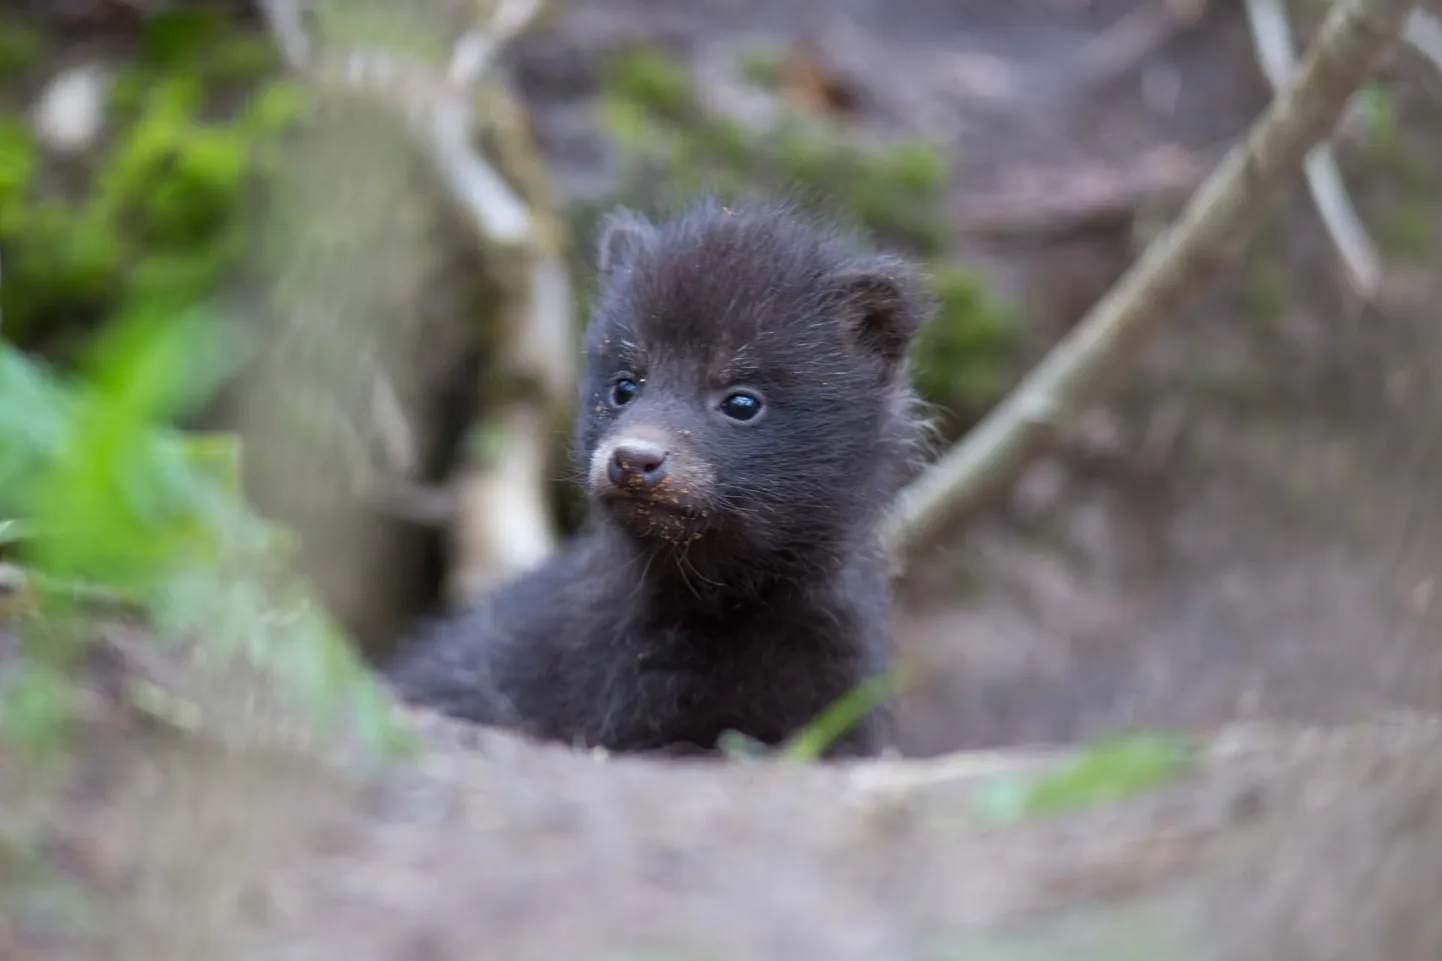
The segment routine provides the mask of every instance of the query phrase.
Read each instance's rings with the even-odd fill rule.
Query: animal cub
[[[877,531],[879,518],[919,457],[923,430],[906,370],[909,350],[933,305],[916,270],[782,204],[733,210],[708,202],[660,226],[626,210],[609,215],[598,244],[599,291],[585,337],[585,371],[573,450],[591,505],[588,527],[547,562],[484,598],[467,612],[433,625],[390,666],[389,679],[401,698],[474,721],[612,751],[711,750],[727,728],[775,745],[891,661],[889,578]],[[833,746],[832,755],[874,753],[889,737],[890,712],[880,708]]]

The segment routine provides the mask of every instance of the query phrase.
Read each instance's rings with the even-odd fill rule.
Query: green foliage
[[[811,762],[821,758],[830,747],[870,713],[901,693],[905,683],[905,674],[898,668],[865,680],[827,707],[776,750],[737,730],[725,730],[718,739],[717,748],[725,756],[738,760],[758,759],[776,756],[791,762]]]
[[[1394,97],[1383,84],[1374,81],[1365,85],[1358,94],[1357,101],[1368,129],[1372,146],[1380,151],[1389,152],[1396,148],[1398,125],[1397,110]]]
[[[924,142],[902,143],[866,152],[823,122],[787,111],[774,130],[754,132],[733,119],[713,116],[704,111],[684,67],[659,50],[644,48],[617,56],[608,66],[599,109],[602,128],[640,168],[636,178],[643,181],[652,166],[664,175],[660,179],[684,189],[740,190],[757,181],[798,188],[812,196],[837,197],[870,228],[930,255],[946,247],[945,224],[937,217],[947,178],[946,158],[935,145]]]
[[[232,82],[273,65],[257,48],[271,46],[263,37],[238,34],[212,9],[200,8],[157,15],[146,24],[140,61],[118,72],[109,93],[110,119],[117,129],[95,164],[89,190],[69,200],[42,193],[37,182],[40,159],[37,144],[21,119],[0,121],[0,240],[7,252],[5,282],[0,292],[8,336],[22,345],[33,344],[73,320],[184,307],[204,298],[236,262],[244,248],[244,201],[271,168],[279,138],[305,111],[302,89],[284,80],[257,83],[241,101],[236,119],[206,119],[216,84]]]
[[[234,216],[249,167],[249,142],[242,132],[197,122],[181,107],[163,96],[157,98],[116,149],[97,185],[100,208],[109,220],[129,226],[142,244],[161,249],[188,249],[207,244]]]
[[[147,18],[141,32],[140,63],[151,72],[160,75],[193,77],[209,86],[228,87],[258,82],[278,68],[281,63],[274,45],[265,35],[243,32],[233,21],[232,14],[219,5],[198,4],[192,7],[159,11]]]
[[[601,127],[626,152],[635,154],[643,149],[651,132],[648,115],[642,106],[635,102],[610,92],[604,92],[598,104],[598,114]]]
[[[1437,228],[1433,205],[1426,203],[1410,203],[1401,205],[1389,214],[1379,233],[1379,244],[1386,254],[1402,259],[1409,259],[1415,262],[1430,262],[1438,247]]]
[[[0,83],[23,74],[39,62],[44,55],[48,46],[46,38],[42,32],[14,15],[0,15]]]
[[[1244,307],[1248,316],[1264,326],[1274,326],[1282,316],[1289,302],[1291,293],[1289,276],[1276,261],[1258,258],[1246,275],[1243,293]]]
[[[611,61],[604,84],[613,94],[636,105],[645,113],[672,120],[686,120],[693,116],[698,107],[697,97],[690,77],[683,66],[659,50],[642,48]]]
[[[974,269],[959,265],[945,265],[932,270],[932,285],[939,303],[935,321],[924,331],[915,354],[915,383],[924,400],[969,414],[979,414],[999,399],[1009,386],[1015,367],[1019,325],[1012,312],[994,298],[982,277]]]
[[[140,48],[143,60],[150,65],[164,69],[192,66],[218,43],[224,35],[226,26],[221,11],[213,5],[201,3],[184,8],[161,11],[147,18],[141,30]]]
[[[23,122],[17,119],[0,120],[0,226],[17,216],[23,200],[34,184],[39,168],[39,153],[33,137]]]
[[[1059,770],[1039,778],[1000,777],[987,782],[973,797],[975,807],[987,821],[1002,823],[1081,810],[1126,799],[1159,788],[1182,777],[1196,766],[1197,746],[1183,737],[1157,733],[1143,733],[1106,740]]]
[[[782,749],[783,755],[792,761],[811,761],[821,757],[825,751],[870,713],[897,695],[902,685],[902,676],[896,669],[866,680],[821,712],[816,718],[790,738]]]
[[[285,132],[302,119],[309,105],[305,89],[296,82],[274,81],[262,86],[251,99],[240,119],[242,129],[251,135],[263,140]]]
[[[740,57],[738,63],[738,73],[745,82],[752,86],[765,90],[775,90],[781,87],[785,74],[784,53],[768,46],[762,46],[747,50]]]
[[[268,77],[281,67],[281,61],[275,45],[265,36],[232,37],[213,51],[213,55],[204,62],[203,73],[212,83],[222,87],[249,85]]]
[[[1434,260],[1439,240],[1434,215],[1439,189],[1436,164],[1428,152],[1407,141],[1399,121],[1395,92],[1381,82],[1372,82],[1362,89],[1357,99],[1368,134],[1367,143],[1373,164],[1386,175],[1384,180],[1393,191],[1382,210],[1377,240],[1381,251],[1390,258],[1428,264]]]
[[[129,599],[165,639],[195,638],[217,656],[240,656],[270,671],[296,694],[322,727],[348,716],[354,733],[377,752],[403,743],[386,710],[384,695],[341,633],[285,575],[293,539],[250,511],[240,494],[238,442],[232,438],[189,434],[164,426],[208,395],[240,355],[207,316],[193,312],[180,315],[134,315],[111,326],[84,360],[85,378],[66,383],[8,345],[0,345],[0,478],[0,520],[25,520],[33,534],[19,543],[20,558],[45,589],[41,620],[26,627],[20,675],[0,697],[0,736],[33,748],[60,740],[73,705],[68,695],[75,656],[85,646],[85,623],[74,598],[98,594]]]

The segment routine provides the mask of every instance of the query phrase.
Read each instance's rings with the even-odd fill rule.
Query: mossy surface
[[[757,130],[706,109],[685,66],[656,48],[641,47],[615,55],[605,71],[597,115],[603,131],[620,152],[625,165],[622,191],[578,215],[577,233],[589,236],[600,208],[616,202],[663,207],[672,199],[704,192],[732,200],[760,192],[789,196],[807,205],[822,205],[847,215],[889,247],[910,252],[929,266],[941,311],[917,352],[917,381],[925,399],[950,411],[961,428],[996,401],[1015,377],[1019,329],[1015,315],[991,289],[983,275],[962,262],[944,215],[952,165],[940,146],[917,139],[867,149],[827,120],[782,105],[774,128]],[[776,50],[743,54],[737,72],[753,89],[774,90],[781,85],[785,66]]]
[[[0,13],[0,83],[14,81],[23,77],[39,65],[50,46],[44,33],[26,19],[17,15]]]
[[[279,77],[278,60],[268,39],[233,21],[221,9],[203,4],[148,17],[125,62],[116,64],[107,89],[105,125],[98,147],[80,161],[66,164],[63,189],[44,173],[56,163],[46,156],[19,104],[8,104],[0,115],[0,246],[5,256],[5,282],[0,291],[6,338],[24,347],[43,349],[64,339],[74,324],[91,325],[122,314],[183,307],[207,297],[236,265],[245,248],[245,212],[255,191],[262,189],[282,133],[305,113],[305,92]],[[0,41],[0,72],[15,58],[5,52],[14,40]],[[0,33],[11,36],[9,27],[0,20]]]

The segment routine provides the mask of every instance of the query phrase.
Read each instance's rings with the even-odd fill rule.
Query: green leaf
[[[196,64],[223,34],[226,25],[217,10],[198,5],[195,9],[166,11],[150,15],[141,32],[141,51],[148,62],[155,66],[177,68]]]
[[[85,358],[83,378],[68,385],[6,344],[0,348],[0,509],[4,535],[23,522],[28,537],[15,543],[52,615],[69,615],[81,602],[104,598],[132,602],[140,608],[163,639],[193,638],[220,657],[239,657],[273,673],[327,731],[346,720],[366,748],[383,753],[411,746],[409,736],[394,724],[384,692],[351,647],[347,637],[293,581],[280,589],[295,538],[253,512],[242,498],[240,441],[232,435],[182,433],[166,423],[203,399],[229,370],[235,353],[227,348],[211,316],[193,311],[171,317],[132,314],[112,323]],[[64,695],[68,654],[84,647],[85,632],[61,630],[27,645],[26,671],[19,686],[5,692],[0,724],[9,735],[32,741],[58,729],[74,705]]]
[[[769,747],[763,742],[734,729],[729,729],[722,732],[717,740],[716,747],[724,757],[736,760],[750,760],[764,757],[770,753]]]
[[[1184,775],[1194,767],[1197,754],[1195,743],[1184,737],[1154,732],[1137,734],[1101,742],[1057,772],[1037,778],[1001,777],[987,781],[973,796],[973,807],[987,820],[1003,823],[1032,817],[1075,811],[1125,799],[1160,787]]]
[[[828,707],[809,724],[791,737],[783,748],[783,752],[789,759],[801,761],[818,759],[836,741],[868,714],[885,703],[897,694],[902,685],[900,671],[894,670],[866,680]]]

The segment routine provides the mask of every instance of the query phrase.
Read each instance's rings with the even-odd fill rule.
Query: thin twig
[[[1032,372],[967,436],[903,492],[884,525],[884,541],[898,563],[935,535],[945,522],[978,508],[997,492],[1006,489],[1054,435],[1120,377],[1125,364],[1163,323],[1173,318],[1234,259],[1302,165],[1307,154],[1335,128],[1353,93],[1378,70],[1395,46],[1416,0],[1352,0],[1334,5],[1299,70],[1254,125],[1244,142],[1232,150],[1192,198],[1176,223],[1151,243],[1133,267]]]
[[[369,508],[387,517],[404,520],[421,527],[442,528],[454,522],[457,516],[457,495],[450,487],[431,487],[411,482],[394,476],[376,473],[360,486],[360,499]]]
[[[290,69],[298,71],[304,70],[310,59],[310,40],[304,28],[302,13],[302,0],[258,0],[259,9],[277,43],[285,62]]]
[[[432,70],[385,50],[350,50],[341,55],[313,56],[310,41],[301,26],[296,5],[288,0],[266,0],[262,8],[271,29],[292,68],[315,81],[366,92],[404,114],[443,183],[486,244],[509,248],[527,244],[533,227],[527,207],[473,147],[471,88],[479,81],[500,43],[497,36],[488,34],[483,42],[473,30],[462,38],[452,56],[452,71],[461,82],[439,77]],[[502,36],[509,37],[520,31],[540,7],[538,0],[504,0],[495,20]]]
[[[501,0],[488,28],[468,30],[455,45],[447,70],[449,83],[459,88],[473,88],[490,67],[497,51],[509,43],[533,21],[541,9],[543,0]]]
[[[1350,200],[1333,152],[1329,145],[1324,144],[1312,149],[1305,161],[1305,178],[1319,214],[1346,268],[1350,281],[1359,294],[1369,299],[1376,293],[1381,277],[1380,257]],[[1295,68],[1292,34],[1281,0],[1246,0],[1245,6],[1259,61],[1274,92],[1281,92]]]
[[[1404,33],[1404,41],[1433,65],[1438,71],[1442,71],[1442,21],[1429,12],[1418,9],[1409,17]]]
[[[472,126],[470,103],[449,98],[436,106],[427,126],[431,157],[436,169],[456,201],[468,213],[488,242],[503,247],[514,247],[526,243],[531,237],[533,229],[532,217],[525,204],[488,163],[483,161],[471,144]]]

